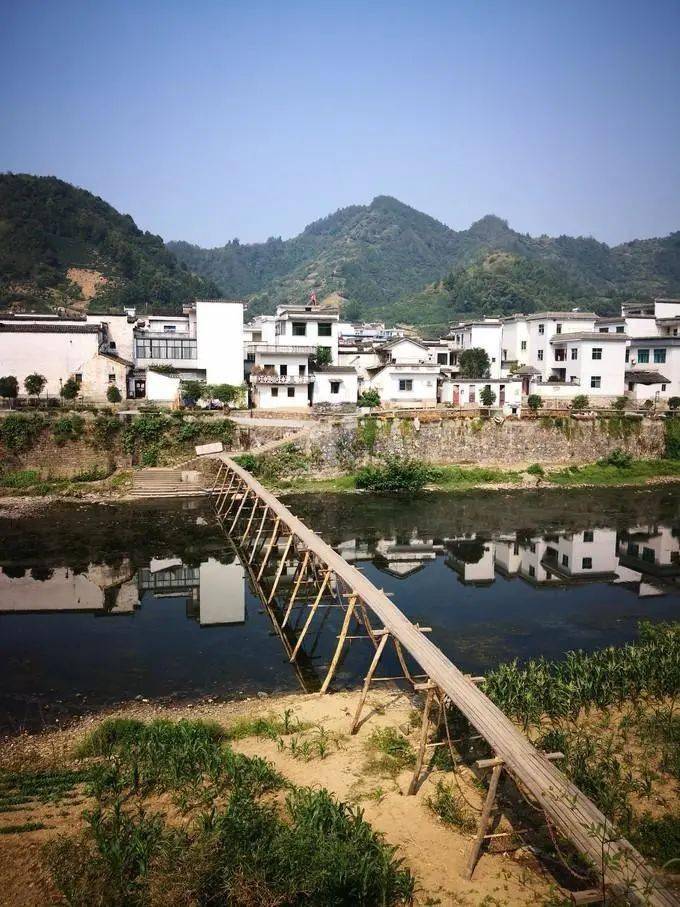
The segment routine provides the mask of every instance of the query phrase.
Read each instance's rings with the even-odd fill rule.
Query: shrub
[[[381,403],[380,395],[378,390],[370,388],[363,391],[358,400],[358,405],[361,407],[379,407]]]
[[[605,466],[613,466],[622,469],[626,469],[630,467],[633,461],[633,458],[631,454],[619,448],[615,448],[607,457],[598,460],[598,465]]]
[[[78,395],[80,391],[80,384],[76,381],[75,377],[71,377],[61,386],[60,394],[64,400],[74,400]]]
[[[667,404],[669,409],[673,411],[677,410],[680,406],[680,397],[676,396],[668,398]]]
[[[206,394],[206,385],[204,381],[190,380],[183,380],[180,385],[180,392],[183,403],[189,406],[193,406]]]
[[[680,419],[666,419],[664,423],[665,449],[665,457],[669,459],[680,460]]]
[[[27,416],[16,413],[12,413],[0,421],[0,438],[2,442],[10,451],[17,453],[28,450],[32,447],[46,424],[44,419],[38,414]]]
[[[369,466],[361,468],[357,473],[356,480],[357,487],[373,491],[401,491],[414,492],[420,489],[433,478],[433,471],[421,462],[414,459],[391,456],[386,458],[382,466]]]
[[[75,414],[70,416],[63,416],[56,420],[53,426],[53,433],[56,443],[60,446],[69,441],[77,441],[82,437],[85,425],[84,419],[80,416]]]
[[[535,412],[543,407],[543,401],[541,396],[537,394],[532,394],[528,396],[527,403],[529,409]]]
[[[581,411],[586,409],[589,405],[589,397],[586,395],[580,394],[575,396],[572,402],[571,407],[573,411]]]
[[[115,416],[106,414],[96,416],[94,421],[92,430],[95,443],[103,447],[109,447],[114,438],[121,429],[122,424],[119,418]]]
[[[475,347],[466,350],[461,353],[459,357],[460,377],[467,378],[483,378],[488,376],[490,365],[489,357],[486,351],[482,348]]]
[[[258,460],[252,453],[245,453],[235,457],[234,461],[244,469],[254,475],[257,475],[258,469]]]
[[[122,398],[121,392],[115,384],[111,384],[107,389],[106,395],[107,399],[110,403],[117,403],[121,402]]]
[[[611,406],[618,411],[623,411],[628,403],[626,396],[618,396]]]
[[[330,347],[322,346],[317,347],[317,348],[313,358],[312,366],[312,370],[321,367],[329,365],[332,363],[332,351]]]
[[[159,445],[154,443],[149,445],[144,448],[141,454],[141,465],[148,467],[154,467],[158,465],[160,450]]]
[[[480,394],[480,401],[484,407],[492,407],[496,400],[496,396],[495,392],[491,389],[490,385],[485,385],[482,390]]]
[[[545,473],[544,469],[539,463],[534,463],[527,468],[526,471],[529,474],[539,476],[543,476]]]

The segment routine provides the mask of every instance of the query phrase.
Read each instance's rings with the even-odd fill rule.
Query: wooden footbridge
[[[479,679],[465,675],[427,638],[427,628],[418,627],[378,588],[305,525],[249,473],[227,456],[211,450],[209,454],[220,460],[211,491],[216,516],[237,549],[254,588],[267,609],[291,662],[299,668],[304,655],[303,644],[314,622],[321,622],[323,609],[335,605],[342,611],[342,622],[335,649],[319,689],[322,694],[328,690],[350,639],[366,638],[373,650],[351,732],[356,734],[371,683],[387,679],[375,675],[386,646],[392,645],[404,676],[425,699],[416,768],[409,792],[416,792],[429,744],[431,714],[438,712],[437,724],[448,707],[457,709],[493,751],[493,758],[477,761],[478,770],[491,769],[488,791],[465,873],[470,879],[488,834],[501,775],[505,771],[530,803],[543,812],[550,829],[567,839],[595,870],[603,882],[601,887],[573,893],[574,903],[602,902],[607,892],[616,892],[629,903],[669,907],[680,902],[662,885],[639,853],[615,831],[604,815],[554,764],[561,754],[546,754],[536,749],[478,686]],[[305,616],[297,635],[291,631],[293,611]],[[409,660],[419,666],[419,675],[410,669]],[[355,631],[364,628],[360,638]]]

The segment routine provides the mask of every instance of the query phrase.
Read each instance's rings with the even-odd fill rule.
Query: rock
[[[265,699],[269,698],[269,694],[265,692],[261,691],[258,691],[257,695],[258,699]]]

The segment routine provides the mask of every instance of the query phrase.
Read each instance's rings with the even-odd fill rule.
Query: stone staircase
[[[207,494],[208,490],[204,487],[202,474],[198,471],[175,468],[152,467],[136,471],[133,475],[132,498],[190,497]]]

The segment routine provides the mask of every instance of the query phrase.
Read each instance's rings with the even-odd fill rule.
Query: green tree
[[[496,393],[492,390],[490,385],[485,385],[480,394],[480,401],[484,407],[492,407],[496,400]]]
[[[332,364],[332,351],[330,347],[322,346],[318,346],[311,362],[311,366],[312,370]]]
[[[343,316],[347,321],[352,322],[360,320],[362,316],[362,308],[361,303],[357,300],[351,300],[343,307]]]
[[[0,377],[0,397],[11,400],[16,399],[19,387],[17,379],[14,375]]]
[[[589,405],[589,397],[586,395],[578,395],[574,397],[571,406],[572,410],[577,411],[581,411],[586,409]]]
[[[70,377],[67,381],[63,383],[60,393],[64,400],[74,400],[78,395],[80,391],[80,385],[74,377]]]
[[[676,396],[668,398],[668,408],[673,411],[677,410],[680,406],[680,397]]]
[[[24,378],[24,386],[28,395],[28,396],[39,397],[46,385],[47,381],[46,377],[37,373],[33,373]]]
[[[239,401],[243,393],[243,389],[240,385],[221,384],[216,385],[208,385],[205,389],[204,393],[207,398],[219,400],[226,406]]]
[[[376,389],[370,388],[363,391],[358,400],[358,405],[361,407],[378,407],[381,403],[379,391]]]
[[[206,386],[205,382],[196,380],[186,380],[181,382],[181,396],[184,404],[190,406],[195,406],[198,401],[206,394]]]
[[[460,377],[469,378],[483,378],[488,377],[490,365],[489,357],[486,351],[482,348],[475,347],[464,351],[460,354],[459,360],[460,370]]]
[[[111,384],[107,389],[107,394],[106,392],[107,400],[111,403],[117,403],[121,402],[122,398],[121,392],[115,384]]]
[[[527,402],[528,408],[534,412],[543,407],[543,401],[540,395],[536,394],[532,394],[528,396]]]

